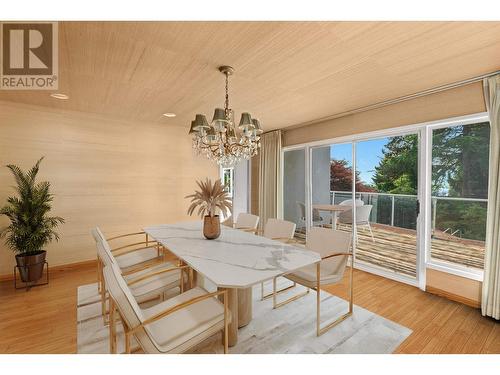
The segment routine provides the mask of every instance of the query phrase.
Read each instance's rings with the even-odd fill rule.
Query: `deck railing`
[[[377,223],[398,227],[412,229],[416,229],[416,220],[417,196],[415,195],[372,192],[358,192],[355,199],[361,199],[367,204],[373,204],[374,208],[370,217],[370,222]],[[432,230],[434,231],[436,227],[436,219],[438,204],[439,201],[455,201],[487,204],[487,199],[431,196],[432,208]],[[337,204],[347,199],[352,199],[352,192],[330,191],[330,200],[331,204]],[[442,231],[454,236],[461,236],[461,230],[450,227],[448,228],[442,228]],[[386,200],[384,207],[380,207],[382,199]],[[387,211],[387,199],[390,203],[390,209]],[[398,202],[400,207],[398,211],[395,210]],[[389,218],[384,214],[388,211]]]

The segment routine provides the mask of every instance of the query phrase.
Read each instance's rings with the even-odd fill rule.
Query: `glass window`
[[[223,183],[225,186],[225,192],[230,196],[228,197],[233,198],[233,197],[234,169],[232,168],[223,168]]]
[[[490,129],[488,121],[474,124],[454,126],[433,130],[432,135],[432,156],[431,241],[431,259],[437,260],[455,265],[482,269],[484,261],[484,245],[486,229],[486,221],[488,186],[489,148]]]
[[[378,138],[362,141],[356,143],[356,196],[358,201],[357,216],[358,226],[357,259],[364,262],[407,277],[415,278],[417,273],[416,257],[417,253],[417,212],[416,208],[418,191],[418,134],[413,134]]]

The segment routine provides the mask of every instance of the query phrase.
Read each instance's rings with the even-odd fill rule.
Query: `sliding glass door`
[[[490,130],[486,113],[416,125],[401,129],[369,133],[322,144],[313,143],[284,151],[283,186],[284,219],[296,222],[298,236],[303,240],[309,227],[316,226],[353,233],[357,266],[362,269],[425,288],[425,270],[431,268],[465,277],[481,280],[484,260],[487,204]]]
[[[486,219],[488,187],[489,145],[490,130],[488,122],[477,122],[468,124],[460,124],[432,129],[431,223],[430,262],[449,267],[473,270],[483,270],[486,228]]]
[[[314,226],[343,231],[353,234],[356,256],[356,263],[358,267],[414,284],[417,278],[418,196],[418,182],[419,170],[418,157],[419,137],[417,132],[373,138],[368,137],[358,141],[342,142],[304,148],[288,150],[284,152],[283,184],[283,196],[284,218],[297,223],[297,238],[304,239],[308,227]]]
[[[376,138],[356,142],[356,169],[357,251],[357,260],[382,270],[413,279],[417,277],[417,244],[418,230],[417,226],[418,214],[418,133],[408,134]]]
[[[329,227],[333,229],[337,229],[337,220],[341,211],[333,207],[336,205],[349,203],[352,199],[352,182],[353,178],[352,155],[352,143],[343,143],[311,148],[311,184],[312,200],[311,209],[312,225],[316,226]]]

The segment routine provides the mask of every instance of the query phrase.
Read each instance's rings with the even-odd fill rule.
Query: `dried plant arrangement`
[[[198,207],[197,214],[202,218],[206,216],[214,217],[221,213],[225,216],[229,215],[231,211],[232,205],[230,198],[224,189],[224,186],[219,178],[213,182],[208,178],[204,181],[196,181],[199,188],[195,193],[184,197],[187,199],[191,198],[191,204],[188,209],[188,214],[192,215]]]

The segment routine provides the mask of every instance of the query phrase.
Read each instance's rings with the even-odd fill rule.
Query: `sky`
[[[382,157],[382,152],[383,148],[388,142],[390,138],[381,138],[372,140],[358,142],[356,143],[357,165],[357,170],[360,171],[360,179],[367,184],[372,184],[372,178],[375,172],[375,168],[379,163]],[[345,144],[337,144],[330,147],[330,158],[340,160],[344,159],[348,161],[350,166],[352,165],[352,147],[350,142]]]

